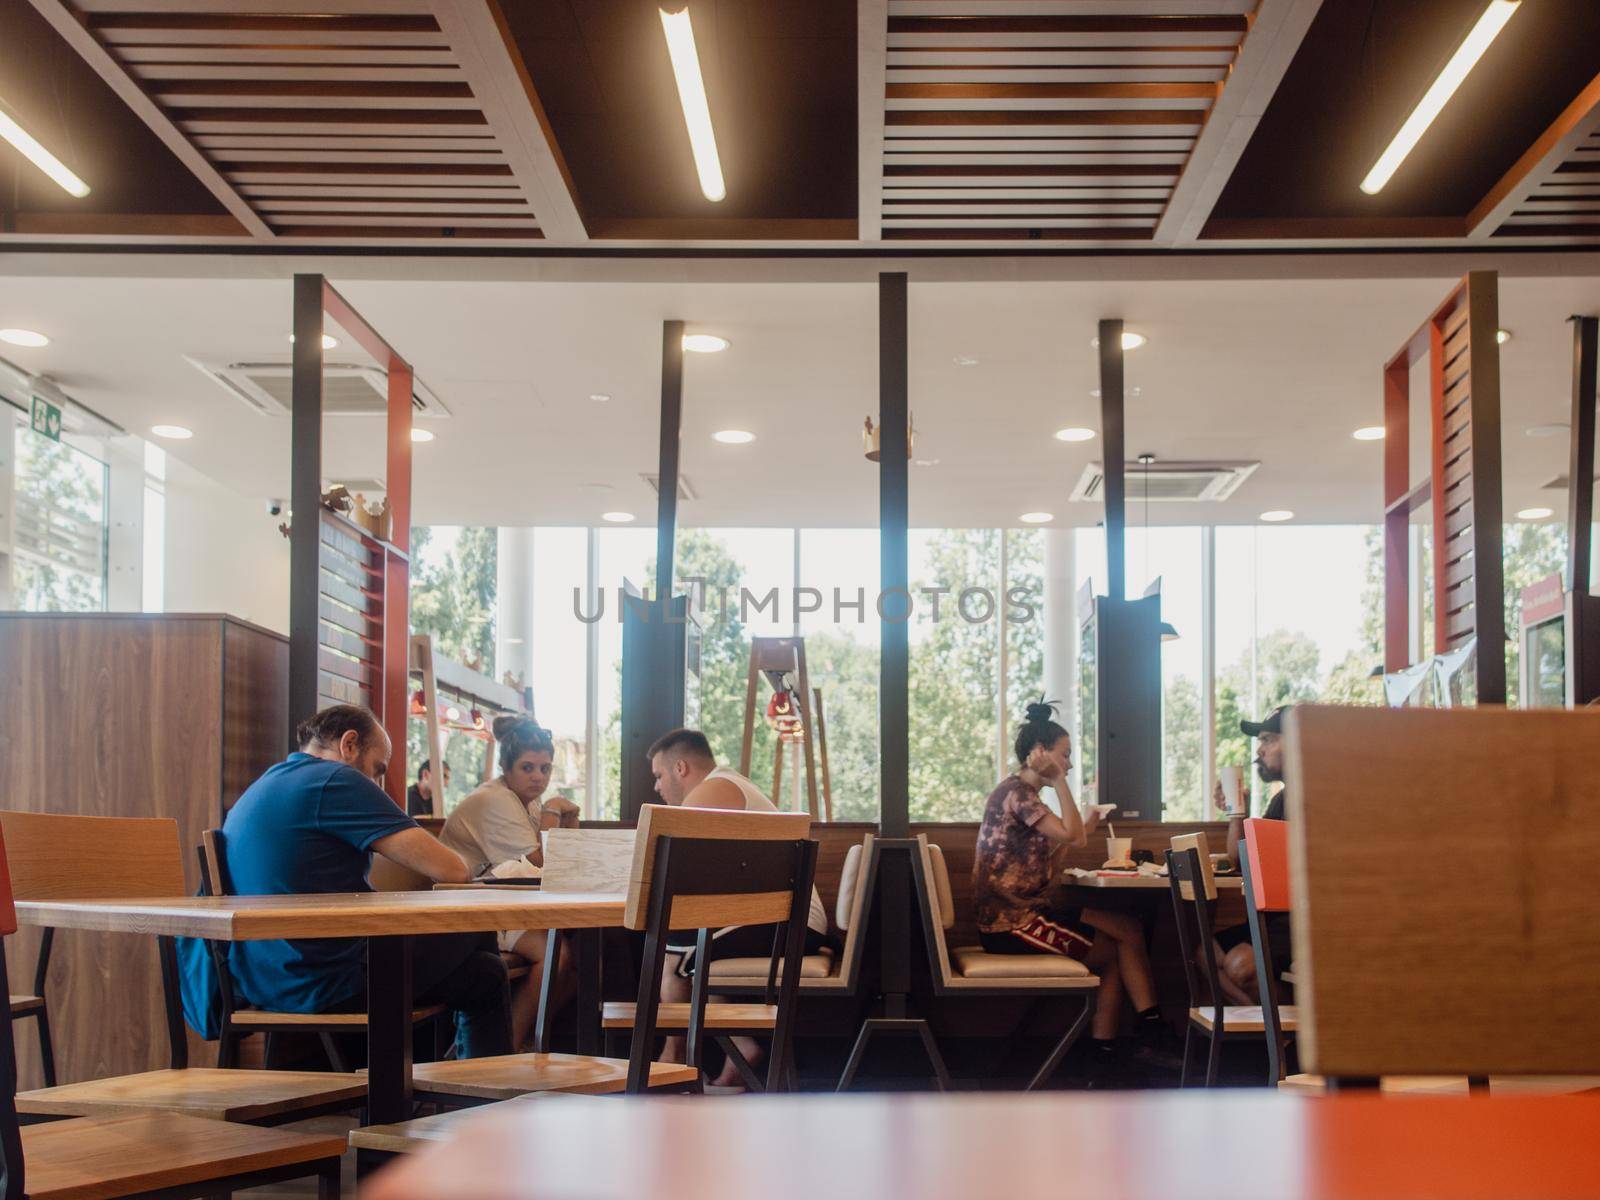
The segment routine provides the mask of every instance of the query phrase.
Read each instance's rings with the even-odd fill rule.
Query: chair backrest
[[[842,869],[839,892],[835,908],[835,922],[845,935],[841,956],[839,977],[847,986],[853,984],[863,956],[865,918],[875,883],[874,835],[867,835],[861,844],[849,847]]]
[[[640,812],[630,869],[624,923],[628,929],[644,930],[648,918],[659,842],[662,837],[701,841],[792,842],[809,838],[811,817],[804,813],[771,813],[655,805],[644,805]],[[782,922],[789,917],[791,896],[788,892],[755,893],[718,889],[721,884],[734,882],[731,877],[710,876],[691,884],[692,892],[680,888],[667,919],[672,930]]]
[[[1600,1037],[1594,1036],[1595,1004],[1600,992],[1600,894],[1587,877],[1600,855],[1600,711],[1296,707],[1287,715],[1285,750],[1299,1033],[1305,1068],[1330,1076],[1600,1074]]]
[[[26,900],[119,899],[178,897],[186,895],[182,849],[177,822],[170,818],[107,817],[48,813],[0,811],[0,825],[10,856],[10,877],[16,898]]]
[[[1203,831],[1176,836],[1171,839],[1171,848],[1176,853],[1183,853],[1192,850],[1198,854],[1200,863],[1200,874],[1206,899],[1214,902],[1217,898],[1217,891],[1207,837]],[[1186,881],[1182,884],[1184,899],[1193,899],[1190,883]]]
[[[636,841],[636,831],[629,829],[556,829],[545,831],[540,889],[546,892],[601,892],[622,894],[627,892]]]
[[[931,968],[937,986],[943,987],[951,982],[953,974],[945,931],[953,922],[953,902],[947,910],[944,898],[951,896],[951,887],[941,848],[930,842],[925,834],[918,834],[919,850],[917,861],[921,868],[917,899],[922,912]],[[950,920],[945,919],[948,910]]]
[[[1249,863],[1251,896],[1256,909],[1263,912],[1285,912],[1291,909],[1291,892],[1289,861],[1289,832],[1287,822],[1258,818],[1244,820],[1245,839],[1241,848]]]
[[[219,827],[203,831],[199,848],[199,857],[203,872],[202,884],[211,896],[228,896],[233,894],[231,880],[227,873],[224,846],[225,835]]]

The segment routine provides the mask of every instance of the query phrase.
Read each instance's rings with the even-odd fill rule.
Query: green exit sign
[[[31,426],[34,432],[59,443],[62,424],[61,408],[36,395],[32,398],[31,419]]]

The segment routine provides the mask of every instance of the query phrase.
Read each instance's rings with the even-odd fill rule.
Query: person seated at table
[[[1221,956],[1219,981],[1231,1004],[1252,1005],[1260,1003],[1254,951],[1248,923],[1217,931],[1216,942]],[[1246,735],[1257,739],[1256,772],[1262,782],[1269,785],[1283,780],[1282,720],[1288,706],[1279,706],[1261,722],[1241,721],[1240,728]],[[1276,971],[1287,971],[1292,961],[1291,929],[1288,912],[1266,914],[1265,922]],[[1219,780],[1212,795],[1217,808],[1228,815],[1227,854],[1235,864],[1241,861],[1245,819],[1249,816],[1249,795],[1246,789],[1240,812],[1229,811]],[[1286,789],[1280,789],[1269,803],[1263,817],[1270,820],[1286,821]]]
[[[718,765],[706,735],[698,730],[681,728],[663,735],[647,751],[655,781],[655,790],[665,804],[687,807],[778,812],[777,806],[747,777]],[[719,959],[740,958],[770,959],[776,928],[770,925],[733,927],[716,931],[710,939],[707,964],[695,963],[696,949],[693,933],[676,933],[681,940],[669,943],[661,992],[663,1003],[688,1002],[694,971]],[[828,947],[826,911],[814,886],[810,898],[804,954],[814,956]],[[709,1087],[723,1092],[743,1090],[737,1068],[730,1059]],[[735,1037],[734,1041],[751,1067],[763,1060],[759,1046],[749,1037]],[[684,1038],[667,1037],[662,1061],[683,1062]]]
[[[387,770],[392,752],[390,739],[369,709],[337,704],[321,711],[297,727],[297,751],[261,775],[230,809],[223,824],[231,883],[237,895],[270,895],[369,892],[370,855],[376,853],[435,882],[466,882],[470,873],[460,856],[423,830],[387,796],[378,783]],[[263,1010],[297,1013],[358,1012],[367,1010],[366,940],[362,938],[237,941],[230,946],[230,966],[235,986],[248,1003]],[[442,1005],[455,1011],[462,1057],[505,1055],[511,1048],[507,975],[491,932],[414,936],[412,973],[414,1006]]]
[[[1099,822],[1096,810],[1082,817],[1066,780],[1071,763],[1071,736],[1054,718],[1054,704],[1043,700],[1028,705],[1014,748],[1021,769],[1001,781],[987,799],[978,837],[972,877],[981,948],[992,954],[1065,956],[1086,964],[1101,980],[1091,1035],[1099,1065],[1113,1061],[1124,988],[1137,1012],[1139,1035],[1146,1060],[1166,1059],[1158,1044],[1166,1040],[1141,923],[1130,914],[1076,908],[1063,900],[1058,883],[1067,850],[1084,846]],[[1039,796],[1045,786],[1055,790],[1062,814],[1055,814]]]
[[[433,815],[434,807],[433,777],[430,760],[425,759],[420,765],[416,781],[407,789],[407,813],[413,817]],[[448,788],[451,773],[449,765],[446,761],[442,766],[442,786]]]
[[[543,800],[553,771],[554,745],[550,733],[528,717],[509,715],[497,717],[492,725],[502,774],[473,791],[456,806],[441,828],[440,841],[463,857],[475,879],[523,859],[533,866],[543,866],[540,831],[556,827],[576,828],[579,811],[577,804],[559,796]],[[543,930],[507,930],[497,936],[500,951],[515,954],[530,963],[531,971],[512,993],[512,1044],[522,1048],[534,1026],[548,936]],[[559,1005],[570,977],[563,954],[551,1003]]]

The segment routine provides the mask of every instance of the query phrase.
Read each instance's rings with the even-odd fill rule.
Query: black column
[[[1597,334],[1600,318],[1574,316],[1573,380],[1569,479],[1567,591],[1587,594],[1591,587],[1591,540],[1593,515],[1596,422]]]
[[[881,273],[879,285],[880,365],[880,596],[889,598],[879,606],[893,617],[907,616],[909,576],[908,553],[908,363],[907,274]],[[881,830],[884,837],[906,837],[909,831],[908,769],[909,620],[881,620],[880,699],[881,791]]]
[[[1103,481],[1108,588],[1107,595],[1115,602],[1126,597],[1126,546],[1124,412],[1124,352],[1122,346],[1123,320],[1100,320],[1098,333],[1103,453]]]
[[[295,274],[293,288],[292,414],[290,507],[292,511],[290,607],[289,696],[290,746],[296,724],[312,715],[318,707],[319,594],[322,463],[324,280],[320,274]]]

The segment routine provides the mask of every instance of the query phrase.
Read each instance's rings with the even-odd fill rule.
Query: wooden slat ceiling
[[[75,0],[88,29],[275,234],[290,237],[540,239],[539,221],[452,47],[424,0],[256,0],[247,14],[221,0]]]
[[[1595,130],[1542,182],[1521,202],[1495,231],[1494,237],[1526,237],[1533,235],[1581,236],[1592,239],[1600,235],[1600,130]]]
[[[881,225],[884,239],[993,239],[1150,240],[1248,30],[1252,0],[889,0]]]

